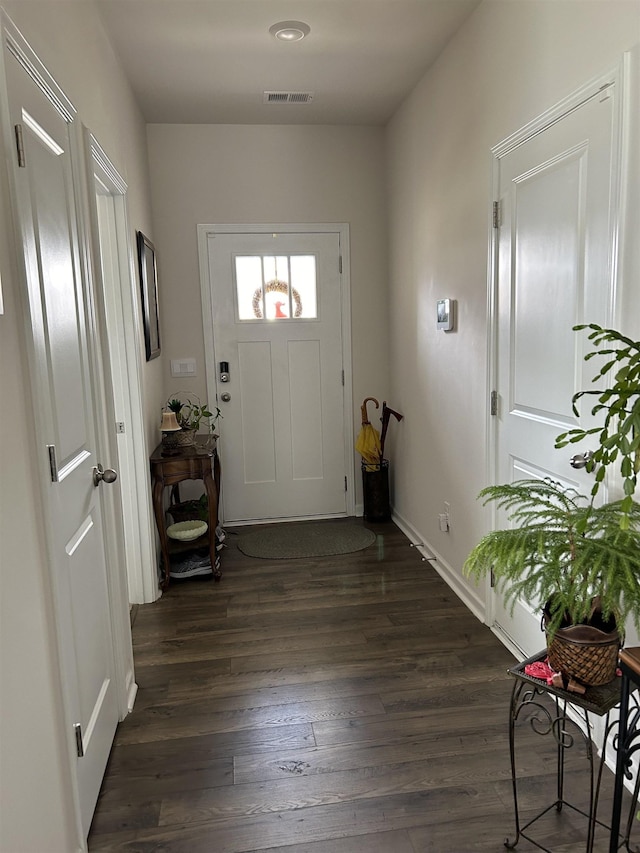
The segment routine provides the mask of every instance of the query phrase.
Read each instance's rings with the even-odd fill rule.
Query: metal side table
[[[621,679],[617,678],[605,686],[588,688],[585,694],[581,695],[548,685],[540,679],[527,675],[524,670],[527,665],[546,659],[546,650],[508,669],[514,680],[510,709],[509,737],[516,834],[513,840],[505,839],[504,845],[509,849],[514,849],[522,837],[539,849],[549,853],[554,852],[535,841],[527,832],[533,824],[553,809],[560,812],[565,806],[585,816],[588,822],[586,853],[593,853],[596,825],[610,828],[597,819],[598,802],[604,762],[605,749],[598,760],[592,737],[592,714],[605,718],[605,745],[617,722],[610,723],[610,712],[619,703],[621,696]],[[556,799],[533,818],[521,826],[519,811],[515,753],[515,728],[519,717],[527,712],[532,730],[540,735],[553,735],[557,746],[557,780]],[[589,809],[587,813],[564,799],[564,767],[566,750],[577,742],[584,743],[589,770]],[[568,716],[567,707],[570,703],[580,720],[580,725]],[[553,703],[542,701],[549,696]]]
[[[621,837],[619,833],[621,820],[624,779],[633,779],[632,765],[633,757],[640,749],[640,702],[636,691],[640,684],[640,647],[620,650],[619,663],[622,673],[622,684],[619,725],[616,738],[617,758],[609,853],[617,853],[621,846]],[[640,772],[636,772],[633,794],[624,836],[622,840],[625,849],[629,852],[629,841],[635,813],[638,807],[638,797],[640,786]]]

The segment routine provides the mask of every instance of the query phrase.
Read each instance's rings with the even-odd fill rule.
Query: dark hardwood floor
[[[237,550],[235,531],[228,531],[221,583],[197,580],[174,584],[158,603],[137,608],[133,630],[138,694],[134,712],[119,726],[89,838],[90,851],[163,851],[191,853],[463,853],[504,851],[503,840],[514,833],[507,730],[512,679],[505,671],[515,661],[489,630],[475,619],[393,524],[371,525],[378,543],[363,551],[338,557],[276,562],[249,558]],[[552,738],[534,735],[528,725],[518,729],[520,790],[525,816],[535,813],[555,797],[555,761]],[[566,808],[538,822],[535,837],[555,853],[584,851],[586,820]],[[567,779],[569,797],[583,806],[587,795],[584,754],[569,758]],[[612,785],[607,772],[600,815],[608,818]],[[604,830],[597,837],[596,852],[609,850]],[[518,851],[536,849],[522,839]]]

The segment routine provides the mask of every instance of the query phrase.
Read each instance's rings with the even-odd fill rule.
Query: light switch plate
[[[186,358],[182,359],[172,359],[170,363],[171,369],[171,375],[176,378],[195,377],[196,375],[196,362],[194,358]]]

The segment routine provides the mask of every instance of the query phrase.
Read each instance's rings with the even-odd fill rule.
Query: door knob
[[[587,451],[583,454],[576,454],[570,458],[570,465],[575,469],[589,468],[592,462],[593,457],[593,453],[591,451]]]
[[[220,396],[221,401],[224,402],[229,402],[231,399],[231,394],[227,392],[223,392]]]
[[[110,468],[104,469],[102,465],[100,464],[93,467],[93,484],[97,487],[100,483],[102,481],[108,484],[115,482],[118,476],[116,471]]]

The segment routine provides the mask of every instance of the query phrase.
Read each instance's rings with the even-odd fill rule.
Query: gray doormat
[[[237,543],[239,550],[248,556],[264,559],[291,559],[344,554],[364,549],[374,543],[376,538],[373,532],[363,527],[362,521],[352,523],[344,522],[293,523],[281,524],[241,535]]]

